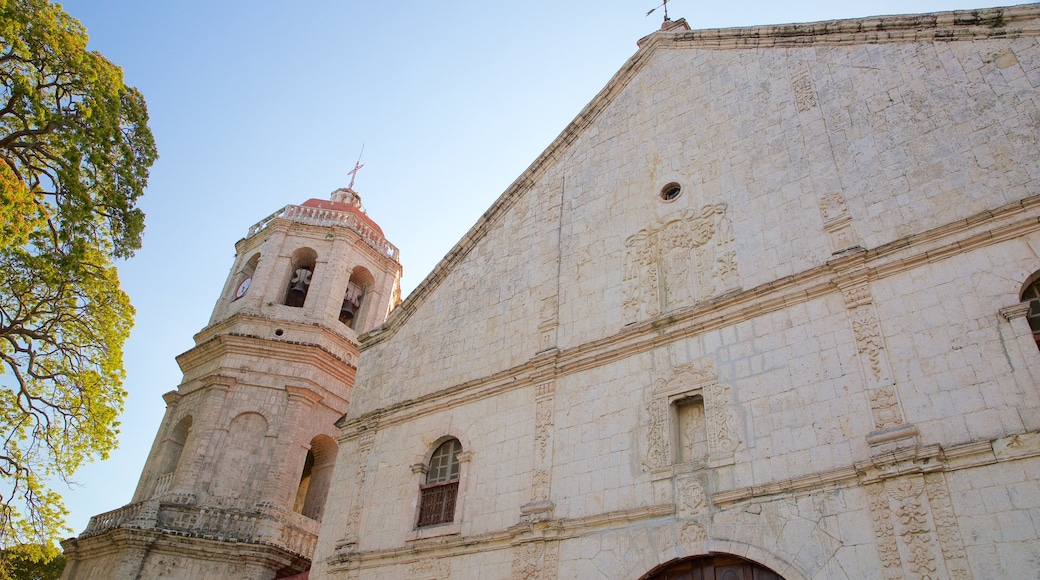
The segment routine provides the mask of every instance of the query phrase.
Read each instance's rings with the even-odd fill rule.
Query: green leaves
[[[112,258],[130,256],[139,247],[145,219],[136,203],[146,187],[149,169],[157,157],[143,96],[124,84],[121,70],[99,54],[87,51],[87,36],[82,26],[59,7],[44,0],[0,0],[0,217],[5,225],[0,226],[0,545],[29,542],[45,544],[64,528],[65,509],[58,494],[45,486],[52,477],[66,479],[85,461],[105,457],[116,446],[116,419],[124,404],[122,347],[132,326],[133,308],[120,286]]]

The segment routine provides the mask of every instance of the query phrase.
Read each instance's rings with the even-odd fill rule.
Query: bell
[[[302,278],[295,282],[295,283],[290,289],[291,292],[306,293],[307,289],[307,285]]]

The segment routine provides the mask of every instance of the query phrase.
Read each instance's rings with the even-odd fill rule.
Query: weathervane
[[[351,179],[347,189],[353,191],[353,189],[357,174],[365,165],[359,162],[363,154],[364,146],[364,141],[356,163],[354,168],[347,174],[351,176]]]
[[[647,17],[659,8],[664,7],[664,20],[665,22],[669,21],[667,7],[668,0],[663,0],[662,4],[652,9],[646,13]]]

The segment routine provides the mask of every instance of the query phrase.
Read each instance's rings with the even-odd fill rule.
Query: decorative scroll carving
[[[858,350],[861,356],[865,356],[869,364],[869,368],[875,381],[880,381],[882,377],[881,354],[882,344],[879,324],[872,305],[857,307],[852,313],[851,319]]]
[[[728,408],[730,399],[730,390],[728,386],[717,383],[713,383],[704,387],[705,414],[708,436],[709,455],[713,457],[732,454],[740,443],[735,434],[734,419]]]
[[[546,546],[543,558],[543,578],[548,580],[558,578],[559,556],[559,542],[549,542]]]
[[[648,442],[646,458],[643,465],[648,469],[653,470],[663,467],[671,463],[671,457],[667,432],[668,416],[667,401],[656,399],[647,404],[648,424]]]
[[[937,578],[936,573],[938,568],[932,543],[932,534],[929,515],[919,500],[925,485],[922,477],[909,477],[885,481],[885,487],[888,497],[895,502],[894,512],[900,525],[898,538],[906,548],[907,565],[917,578],[928,579]]]
[[[543,399],[538,402],[536,406],[536,414],[535,437],[537,443],[539,454],[539,459],[544,461],[550,438],[550,431],[553,424],[553,409],[554,401],[551,399]]]
[[[450,560],[443,558],[439,559],[424,559],[411,565],[409,569],[409,578],[417,580],[440,580],[450,578]]]
[[[691,363],[677,366],[672,369],[672,373],[667,377],[658,377],[655,383],[655,393],[665,393],[678,392],[704,383],[717,381],[717,374],[714,362],[710,359],[699,363]]]
[[[883,569],[884,577],[889,580],[896,580],[902,578],[901,568],[902,564],[891,519],[888,496],[885,491],[884,484],[879,483],[866,486],[871,518],[873,522],[877,550]]]
[[[552,463],[552,435],[554,423],[555,384],[552,380],[538,385],[536,389],[536,396],[534,442],[534,463],[533,467],[531,500],[532,504],[544,503],[548,505],[551,494],[550,487]],[[548,517],[548,513],[540,513],[539,517]]]
[[[932,513],[941,550],[951,580],[966,580],[971,578],[965,551],[953,509],[951,499],[943,473],[932,473],[924,475],[925,487]]]
[[[795,101],[799,112],[805,112],[817,106],[816,99],[811,76],[807,70],[792,78],[792,87],[795,97]]]
[[[715,466],[730,458],[742,442],[736,433],[734,417],[731,410],[731,392],[729,387],[718,383],[713,360],[706,360],[699,363],[690,363],[675,367],[669,376],[657,378],[653,392],[655,398],[647,404],[647,455],[643,465],[651,471],[675,462],[697,459],[697,454],[690,452],[687,457],[674,458],[671,449],[669,400],[681,402],[686,399],[700,397],[703,403],[703,421],[691,422],[680,427],[693,429],[703,423],[705,434],[702,439],[693,433],[680,432],[680,443],[687,444],[707,440],[708,461]]]
[[[703,206],[700,210],[685,210],[679,218],[662,223],[656,223],[628,238],[626,242],[627,253],[622,275],[624,320],[628,323],[657,316],[664,310],[684,306],[738,289],[740,285],[736,253],[733,249],[732,227],[726,215],[726,203]]]

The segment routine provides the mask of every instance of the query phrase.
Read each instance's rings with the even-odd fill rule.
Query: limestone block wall
[[[549,203],[559,196],[559,189],[542,186],[517,201],[490,228],[490,233],[452,267],[452,275],[439,284],[421,306],[418,314],[410,318],[411,323],[397,332],[389,349],[373,349],[371,356],[366,354],[365,377],[372,387],[356,394],[351,405],[360,413],[407,398],[434,392],[468,380],[491,375],[526,361],[540,346],[536,329],[545,307],[543,282],[556,272],[557,265],[548,263],[550,250],[545,242],[547,229],[559,227],[545,211]]]
[[[564,182],[560,334],[561,348],[612,335],[624,326],[625,287],[619,275],[625,266],[626,239],[643,230],[712,204],[726,204],[725,215],[730,223],[738,285],[717,280],[693,297],[679,296],[678,309],[737,287],[748,289],[825,264],[833,252],[855,246],[872,248],[1033,195],[1040,172],[1040,139],[1038,47],[1034,37],[1009,42],[990,40],[712,50],[701,48],[662,50],[632,78],[560,159]],[[672,203],[660,204],[656,194],[668,182],[681,183],[685,192]],[[664,280],[670,264],[662,263],[660,275]]]
[[[1028,474],[1040,452],[1040,357],[1023,319],[1007,312],[1040,264],[1040,58],[1035,38],[975,27],[952,40],[901,38],[831,34],[828,23],[812,41],[788,42],[755,29],[727,45],[694,32],[652,38],[565,133],[497,203],[380,332],[366,338],[355,398],[341,425],[341,460],[330,500],[345,507],[324,523],[313,577],[378,577],[403,570],[429,576],[636,578],[673,559],[716,552],[745,556],[790,578],[1011,577],[1025,573],[1038,547],[1035,487]],[[463,506],[454,525],[415,530],[421,456],[447,434],[460,438],[467,453]],[[682,187],[678,198],[661,200],[670,183]],[[1035,7],[1017,25],[1037,27]]]

